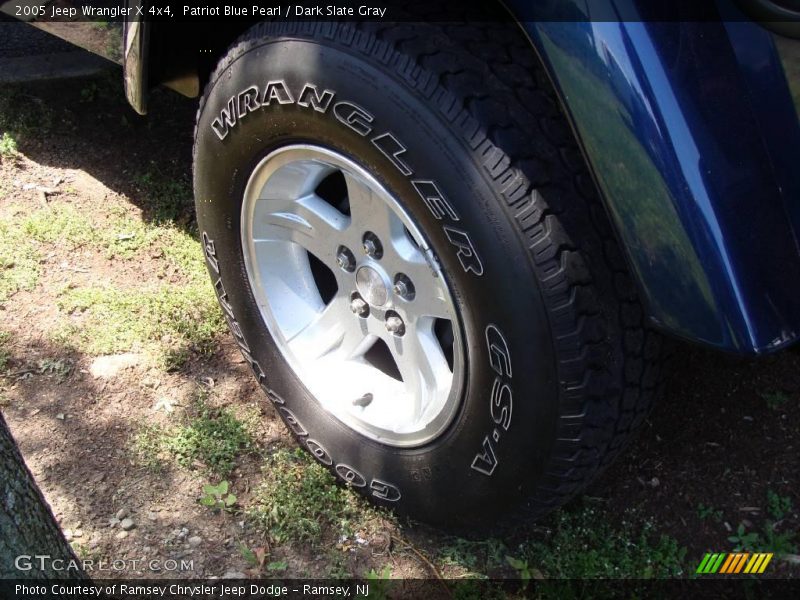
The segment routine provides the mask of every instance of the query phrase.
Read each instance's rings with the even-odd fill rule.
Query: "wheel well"
[[[170,24],[155,22],[151,23],[147,68],[149,87],[164,85],[190,97],[198,97],[219,58],[238,36],[259,21],[254,18],[252,21],[242,20],[213,22]]]

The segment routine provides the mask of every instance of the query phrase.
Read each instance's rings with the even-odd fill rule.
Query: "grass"
[[[200,401],[197,405],[197,414],[186,424],[178,428],[165,438],[165,448],[173,454],[181,465],[188,467],[199,461],[215,474],[226,475],[232,470],[235,460],[239,454],[252,448],[253,441],[244,423],[228,410],[213,408]]]
[[[632,514],[626,515],[618,526],[611,525],[609,516],[595,508],[583,506],[577,510],[560,510],[551,518],[552,534],[549,539],[526,542],[513,550],[512,557],[527,564],[529,569],[535,569],[547,578],[601,578],[624,579],[631,578],[644,579],[683,576],[686,550],[678,545],[676,541],[668,536],[655,534],[655,523]]]
[[[8,366],[8,363],[11,357],[11,354],[8,348],[8,343],[11,337],[9,333],[4,331],[0,331],[0,373],[5,372]]]
[[[4,301],[14,294],[20,291],[33,289],[39,280],[40,272],[40,253],[25,235],[22,229],[11,219],[2,219],[0,223],[0,302]]]
[[[371,510],[362,505],[354,493],[338,485],[331,474],[311,459],[305,452],[298,448],[293,451],[279,450],[268,458],[264,466],[264,483],[257,489],[253,503],[247,515],[277,543],[293,541],[317,544],[326,532],[333,530],[339,535],[352,535],[353,520]]]
[[[22,232],[31,239],[43,244],[54,245],[65,243],[72,249],[91,243],[97,243],[101,237],[100,229],[87,216],[68,204],[57,204],[47,208],[35,211],[22,220]]]
[[[0,220],[0,303],[21,290],[32,290],[39,281],[41,256],[59,247],[74,250],[80,248],[101,248],[108,259],[136,260],[155,269],[155,282],[143,288],[108,285],[89,287],[70,287],[60,292],[59,307],[72,317],[54,335],[55,341],[94,355],[143,350],[151,354],[156,364],[168,371],[180,368],[194,352],[207,353],[214,349],[214,337],[224,329],[224,322],[209,284],[200,246],[197,237],[167,220],[159,223],[145,222],[122,206],[112,207],[102,219],[68,203],[54,202],[46,207]],[[167,206],[174,206],[178,195],[169,192],[165,201]],[[173,190],[171,186],[159,182],[155,188]],[[14,216],[13,206],[6,212]]]
[[[250,426],[229,410],[208,405],[206,393],[198,392],[183,424],[172,426],[163,426],[151,424],[143,424],[134,438],[132,450],[139,465],[153,472],[161,472],[170,460],[186,468],[193,468],[199,464],[210,473],[222,476],[228,475],[234,467],[236,459],[243,453],[251,451],[255,446]]]
[[[4,132],[0,140],[0,157],[6,159],[15,158],[18,153],[18,148],[17,143],[13,136],[8,132]]]
[[[158,224],[177,221],[192,207],[192,197],[191,185],[187,178],[176,179],[165,174],[156,163],[151,163],[150,168],[133,179],[136,187],[148,200],[149,219]]]
[[[57,341],[68,341],[89,354],[96,355],[145,350],[151,353],[162,368],[170,371],[181,367],[192,351],[208,354],[215,348],[215,338],[223,329],[224,322],[211,289],[207,281],[177,286],[168,284],[152,285],[142,288],[122,288],[109,285],[104,287],[67,288],[61,293],[58,304],[61,310],[78,318],[79,323],[69,325],[57,334]]]

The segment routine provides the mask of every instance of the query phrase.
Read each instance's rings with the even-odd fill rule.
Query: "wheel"
[[[645,328],[642,312],[583,161],[546,79],[522,36],[509,25],[466,26],[265,23],[252,28],[229,49],[209,80],[198,112],[194,151],[194,180],[198,220],[209,270],[232,333],[273,406],[303,447],[342,481],[378,503],[443,527],[473,527],[508,518],[520,507],[536,518],[575,495],[610,462],[644,417],[659,381],[660,338]]]

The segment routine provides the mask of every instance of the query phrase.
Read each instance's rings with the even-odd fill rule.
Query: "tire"
[[[198,113],[194,149],[194,180],[198,221],[212,280],[234,336],[273,405],[301,445],[337,477],[378,504],[446,528],[475,528],[513,517],[520,508],[536,519],[576,495],[609,464],[645,417],[660,380],[661,337],[647,329],[636,294],[585,165],[548,82],[528,44],[511,25],[460,26],[292,23],[263,23],[251,29],[231,47],[209,79]],[[300,157],[307,146],[317,153],[299,164],[305,178],[327,151],[347,163],[343,176],[365,181],[390,194],[417,233],[406,230],[423,252],[428,247],[429,265],[452,300],[453,360],[450,395],[440,402],[450,411],[438,427],[408,438],[391,432],[380,420],[395,406],[376,398],[375,419],[349,416],[351,409],[320,399],[352,381],[319,383],[315,371],[296,368],[276,312],[286,301],[277,288],[254,283],[260,254],[241,240],[261,223],[260,194],[284,194],[270,182],[256,195],[248,184],[261,166],[282,156]],[[344,319],[389,319],[367,301],[368,318],[350,314]],[[275,270],[291,262],[269,252],[263,260]],[[347,277],[330,265],[337,241],[332,239],[324,263],[339,277]],[[309,277],[306,265],[285,277]],[[297,258],[291,241],[279,250]],[[409,432],[425,421],[407,418]],[[427,293],[427,279],[417,286],[420,297]],[[349,247],[358,262],[363,250]],[[354,285],[351,300],[363,289]]]

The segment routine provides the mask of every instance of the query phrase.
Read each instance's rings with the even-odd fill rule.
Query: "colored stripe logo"
[[[773,557],[773,553],[707,553],[696,570],[696,574],[762,574]]]

